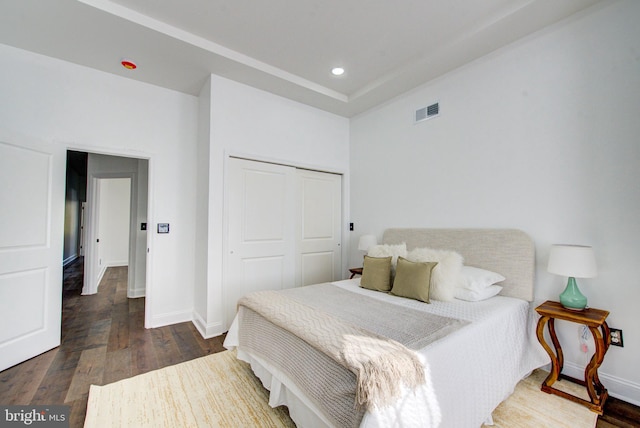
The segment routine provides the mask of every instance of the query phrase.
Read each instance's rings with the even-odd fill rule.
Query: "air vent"
[[[415,110],[415,123],[416,123],[439,116],[439,103],[435,103],[425,107]]]

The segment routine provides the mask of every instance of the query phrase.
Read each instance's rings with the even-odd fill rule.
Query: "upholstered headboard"
[[[399,244],[404,242],[409,250],[419,247],[453,250],[459,252],[464,258],[464,264],[489,270],[502,274],[507,279],[499,284],[504,287],[500,294],[506,296],[514,297],[533,302],[534,294],[535,250],[534,243],[528,235],[520,230],[510,229],[447,229],[393,228],[385,230],[382,241],[387,244]]]

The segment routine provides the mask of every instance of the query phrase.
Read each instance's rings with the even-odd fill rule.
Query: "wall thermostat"
[[[158,223],[157,228],[157,233],[169,233],[169,223]]]

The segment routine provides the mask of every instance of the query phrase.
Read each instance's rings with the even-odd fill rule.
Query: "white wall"
[[[157,222],[171,223],[171,233],[166,235],[150,234],[149,275],[146,324],[150,327],[191,320],[193,304],[193,271],[195,227],[195,170],[198,98],[83,67],[6,46],[0,44],[0,68],[2,75],[0,82],[0,127],[24,135],[31,136],[76,150],[149,159],[150,202],[149,227],[153,231]],[[114,67],[118,66],[116,57]]]
[[[198,140],[197,148],[196,223],[197,231],[195,245],[195,277],[194,300],[194,322],[202,334],[208,337],[215,333],[207,333],[208,305],[210,292],[208,286],[209,278],[217,274],[210,269],[209,258],[209,216],[210,144],[211,104],[211,86],[209,78],[201,90],[199,101]],[[218,328],[210,328],[217,332]]]
[[[577,281],[592,307],[610,310],[609,325],[624,330],[625,348],[610,347],[600,371],[602,381],[612,393],[640,403],[640,334],[637,311],[640,294],[635,266],[640,256],[640,142],[640,25],[640,2],[624,1],[597,8],[455,71],[397,99],[351,120],[351,216],[358,232],[352,236],[352,249],[361,234],[372,232],[380,237],[386,227],[500,227],[524,229],[535,241],[537,252],[536,302],[557,298],[567,280],[545,272],[549,248],[552,243],[593,244],[599,266],[599,277]],[[569,370],[578,375],[587,360],[579,351],[577,326],[558,323]],[[413,111],[436,100],[440,102],[441,116],[413,126]],[[360,266],[361,254],[351,250],[352,266]]]
[[[201,98],[210,99],[209,136],[209,156],[208,171],[198,170],[199,180],[208,179],[208,185],[198,184],[199,188],[208,190],[208,244],[207,255],[208,259],[206,284],[196,283],[196,296],[206,296],[206,312],[200,303],[196,303],[195,319],[197,327],[206,336],[218,335],[225,330],[223,324],[223,241],[226,237],[224,226],[224,196],[225,164],[229,155],[240,155],[259,160],[269,160],[291,165],[345,174],[342,181],[345,187],[343,211],[348,214],[349,146],[349,120],[221,77],[212,75],[209,84],[210,92],[201,93]],[[207,146],[201,148],[205,154]]]
[[[114,266],[127,266],[129,258],[129,236],[131,208],[131,179],[127,178],[99,179],[99,218],[98,231],[100,255],[100,267],[104,269]]]

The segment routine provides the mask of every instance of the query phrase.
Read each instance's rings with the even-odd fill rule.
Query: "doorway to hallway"
[[[67,155],[67,178],[65,202],[65,240],[63,296],[78,295],[89,295],[97,293],[102,279],[111,268],[123,267],[125,271],[124,293],[127,298],[145,297],[146,293],[147,234],[142,225],[147,223],[148,185],[148,160],[75,151],[68,150]]]

